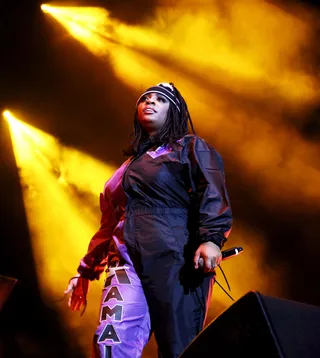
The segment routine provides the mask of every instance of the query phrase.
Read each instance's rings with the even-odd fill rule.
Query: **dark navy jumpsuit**
[[[232,225],[232,215],[225,182],[223,163],[219,154],[202,139],[194,135],[187,135],[176,143],[174,148],[164,147],[154,148],[124,163],[106,184],[104,193],[100,196],[102,214],[101,227],[91,240],[87,253],[81,261],[78,271],[82,276],[91,280],[98,279],[109,260],[118,255],[125,259],[123,267],[131,278],[131,287],[114,281],[123,298],[123,315],[119,320],[111,309],[120,302],[115,297],[100,306],[103,312],[110,303],[109,314],[101,319],[97,330],[99,351],[106,352],[96,355],[106,358],[110,357],[105,353],[112,348],[112,357],[139,357],[148,338],[148,325],[149,309],[152,327],[158,344],[160,357],[169,358],[177,358],[202,329],[210,299],[213,280],[213,274],[194,269],[193,258],[195,252],[201,243],[212,241],[221,248],[226,240]],[[103,297],[109,294],[110,285],[103,293]],[[112,324],[113,336],[109,330]]]

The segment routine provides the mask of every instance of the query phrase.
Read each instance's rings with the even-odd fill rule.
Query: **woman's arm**
[[[208,266],[216,266],[221,261],[221,254],[220,250],[227,239],[232,227],[232,214],[229,197],[227,192],[225,178],[224,167],[222,159],[219,153],[199,137],[193,136],[188,144],[189,178],[190,176],[191,188],[193,193],[196,217],[197,238],[199,241],[199,246],[194,259],[196,269],[198,266],[199,257],[203,257],[206,271],[213,268]]]
[[[102,215],[100,228],[90,241],[87,253],[85,255],[81,260],[78,269],[78,274],[70,280],[67,288],[64,294],[70,294],[68,305],[72,311],[78,311],[85,308],[86,304],[90,280],[98,279],[110,260],[119,260],[117,248],[112,238],[113,231],[119,220],[120,214],[107,199],[106,201],[104,194],[100,194],[100,207]]]
[[[112,234],[120,218],[120,212],[114,207],[110,201],[106,200],[105,196],[101,192],[100,197],[100,207],[102,214],[100,228],[91,239],[89,245],[88,250],[84,257],[81,260],[77,270],[81,277],[91,280],[98,279],[108,263],[107,260],[111,257],[117,256],[117,249],[112,239]]]

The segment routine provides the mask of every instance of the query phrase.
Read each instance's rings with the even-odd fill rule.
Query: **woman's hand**
[[[211,242],[205,242],[207,243],[202,243],[198,248],[194,256],[194,265],[195,269],[199,269],[199,263],[201,267],[201,262],[203,259],[203,264],[204,272],[208,272],[213,270],[215,267],[219,265],[222,259],[222,255],[219,247],[215,244]]]
[[[86,303],[89,285],[89,280],[84,278],[79,275],[78,275],[71,279],[67,288],[64,292],[66,294],[71,293],[70,298],[69,296],[68,306],[70,307],[71,311],[78,311],[85,307]]]

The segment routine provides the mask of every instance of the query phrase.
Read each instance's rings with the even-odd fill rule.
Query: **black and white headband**
[[[155,86],[148,88],[139,98],[136,104],[137,107],[139,103],[139,102],[144,95],[151,93],[158,93],[162,95],[172,102],[175,105],[179,112],[180,112],[180,102],[174,93],[173,87],[171,84],[167,83],[160,83]]]

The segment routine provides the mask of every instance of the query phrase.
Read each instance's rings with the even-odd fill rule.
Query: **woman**
[[[188,123],[193,127],[186,103],[181,95],[172,83],[162,83],[148,89],[138,98],[134,124],[134,136],[130,150],[131,157],[119,169],[107,184],[102,198],[103,226],[91,241],[88,252],[82,261],[78,269],[80,277],[69,286],[75,288],[70,300],[71,308],[77,310],[84,304],[89,280],[98,278],[106,263],[106,256],[112,262],[112,256],[117,257],[115,261],[122,260],[135,279],[136,297],[141,296],[137,321],[144,322],[144,332],[148,331],[148,307],[150,314],[151,324],[159,349],[159,356],[165,358],[178,357],[203,327],[209,303],[213,281],[214,269],[221,261],[221,249],[231,229],[232,217],[230,205],[225,183],[223,163],[219,154],[202,139],[194,135],[188,135]],[[137,340],[137,357],[141,355],[141,349],[147,340],[147,335],[140,332],[141,340]],[[117,246],[118,254],[113,255],[108,246]],[[124,341],[112,345],[113,353]],[[203,260],[203,268],[199,267],[199,259]]]

